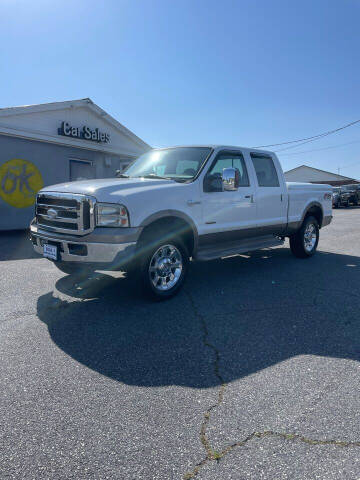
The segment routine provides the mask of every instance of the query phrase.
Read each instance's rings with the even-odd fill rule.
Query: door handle
[[[254,198],[253,194],[249,195],[245,195],[244,198],[249,199],[250,199],[250,203],[254,203]]]
[[[201,201],[189,200],[188,199],[187,204],[190,206],[198,205],[201,204]]]

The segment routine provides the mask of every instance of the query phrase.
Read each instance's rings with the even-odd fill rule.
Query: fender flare
[[[309,211],[312,207],[316,207],[320,208],[321,212],[321,224],[318,226],[321,228],[323,222],[324,216],[324,211],[322,206],[320,202],[316,201],[311,201],[306,207],[303,213],[300,224],[301,226],[303,223],[305,218],[309,212]]]
[[[163,218],[169,217],[173,217],[181,219],[188,223],[190,226],[193,234],[194,240],[194,245],[193,254],[197,251],[198,241],[198,230],[192,218],[185,213],[181,211],[170,209],[165,209],[167,210],[162,210],[155,213],[147,217],[141,222],[140,226],[143,230],[147,226],[154,222]]]

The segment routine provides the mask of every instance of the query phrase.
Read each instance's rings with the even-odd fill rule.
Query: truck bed
[[[302,218],[302,214],[310,203],[322,205],[324,218],[332,215],[332,186],[325,184],[297,183],[295,182],[286,182],[288,194],[288,223],[299,222]]]

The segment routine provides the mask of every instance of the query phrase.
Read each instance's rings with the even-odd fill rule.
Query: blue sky
[[[248,146],[271,144],[313,135],[332,129],[360,118],[360,77],[359,46],[360,2],[356,0],[304,0],[300,2],[286,0],[241,0],[237,1],[189,0],[122,0],[30,1],[2,0],[0,6],[0,107],[56,101],[88,97],[153,146],[200,143],[217,143]],[[327,138],[278,153],[285,170],[304,163],[337,172],[360,179],[360,124]]]

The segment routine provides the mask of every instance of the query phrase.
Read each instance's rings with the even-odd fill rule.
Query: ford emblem
[[[47,210],[47,215],[53,219],[55,219],[57,216],[57,211],[55,209],[51,208]]]

